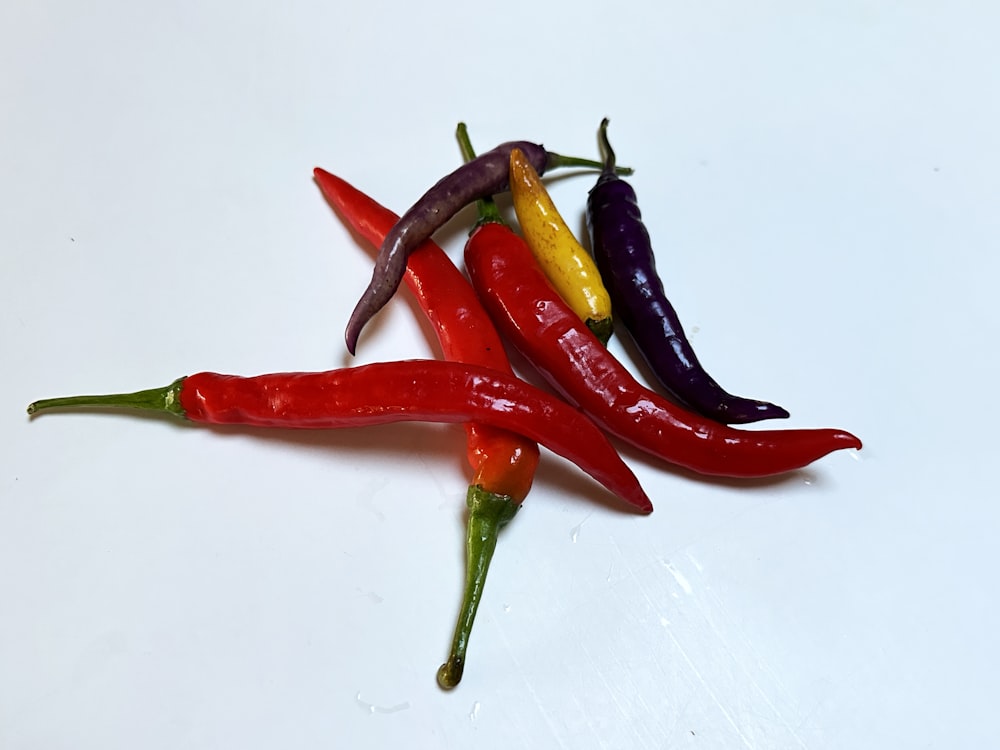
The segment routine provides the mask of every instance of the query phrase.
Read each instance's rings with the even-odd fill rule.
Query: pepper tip
[[[356,324],[353,315],[345,331],[345,345],[349,353],[353,356],[355,356],[360,331],[358,326],[354,325]]]

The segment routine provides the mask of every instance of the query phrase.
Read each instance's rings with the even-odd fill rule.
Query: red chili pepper
[[[572,406],[506,373],[463,363],[411,360],[312,373],[282,373],[249,378],[205,372],[178,379],[169,386],[135,393],[48,399],[29,404],[28,413],[63,407],[127,407],[168,413],[197,422],[282,428],[333,429],[407,421],[458,423],[479,422],[504,430],[515,430],[570,460],[632,506],[647,514],[653,506],[635,477],[599,428]],[[438,683],[447,689],[456,686],[461,679],[469,636],[499,529],[511,519],[518,506],[509,497],[488,493],[473,484],[467,498],[470,510],[467,554],[470,561],[465,598],[452,645],[452,656],[438,671]]]
[[[446,690],[455,687],[462,678],[469,640],[500,529],[512,519],[530,488],[539,459],[538,445],[518,434],[476,423],[466,423],[468,459],[475,473],[467,495],[468,514],[466,548],[466,583],[457,621],[450,658],[438,673],[438,682]],[[428,239],[417,247],[408,258],[404,280],[433,325],[446,359],[480,365],[513,375],[500,337],[469,283],[440,247]],[[377,249],[398,220],[398,216],[342,179],[317,167],[314,176],[323,193],[348,223]]]
[[[523,434],[572,462],[632,506],[648,514],[653,507],[635,477],[597,426],[568,404],[515,377],[486,368],[459,363],[430,360],[404,360],[319,372],[292,372],[245,377],[205,372],[180,378],[168,386],[133,393],[63,397],[36,401],[28,406],[28,414],[54,408],[119,407],[168,413],[197,423],[246,425],[266,428],[337,429],[410,421],[445,423],[480,422]]]
[[[861,448],[861,440],[846,431],[828,429],[738,430],[689,412],[641,385],[586,327],[550,286],[525,243],[508,228],[494,222],[478,226],[465,246],[465,260],[473,285],[498,328],[553,386],[609,432],[666,461],[702,474],[733,477],[757,477],[777,474],[800,468],[838,449]]]
[[[409,257],[404,280],[434,327],[445,359],[480,365],[513,374],[500,336],[467,279],[436,243],[427,239]],[[490,492],[511,496],[518,504],[524,499],[531,485],[538,459],[537,445],[513,433],[472,423],[466,425],[468,433],[468,460],[476,474],[473,483]],[[317,167],[313,174],[324,195],[356,231],[377,248],[398,219],[397,215],[341,178]]]

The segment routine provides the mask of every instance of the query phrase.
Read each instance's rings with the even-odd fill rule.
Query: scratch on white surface
[[[570,530],[570,536],[572,543],[576,543],[583,525],[591,516],[592,512],[587,514],[580,522]]]
[[[735,718],[723,703],[716,692],[711,686],[688,653],[687,649],[681,644],[672,631],[668,629],[668,635],[695,677],[706,691],[711,699],[719,709],[727,721],[742,741],[744,745],[752,750],[755,746],[742,730]]]
[[[390,714],[409,709],[411,703],[405,702],[393,706],[385,707],[363,701],[361,696],[361,692],[357,692],[355,699],[358,705],[371,714]]]
[[[480,701],[475,701],[470,712],[469,717],[470,721],[475,721],[478,717],[480,711],[481,705]]]
[[[539,707],[541,715],[549,731],[550,737],[561,750],[568,750],[567,746],[558,733],[548,712],[542,708],[545,704],[540,698],[531,681],[528,677],[528,673],[518,656],[516,650],[512,648],[503,628],[499,628],[497,632],[503,644],[515,667],[515,673],[519,675],[533,704]]]
[[[358,506],[371,512],[381,522],[386,521],[385,516],[374,504],[373,499],[388,483],[388,479],[383,478],[367,482],[365,487],[362,493],[358,495],[356,502]]]
[[[785,717],[784,713],[779,709],[771,697],[771,693],[752,675],[744,667],[743,671],[753,688],[759,695],[767,707],[772,711],[775,718],[787,731],[791,737],[801,748],[807,748],[806,744],[789,721]],[[767,668],[765,660],[757,653],[750,642],[744,639],[742,646],[749,654],[761,672],[766,673],[776,684],[779,690],[787,693],[781,681],[775,673]],[[738,660],[730,647],[731,641],[726,641],[716,623],[706,615],[706,619],[709,623],[713,633],[724,646],[735,662],[739,664],[745,664],[747,660]],[[712,600],[716,606],[716,610],[725,615],[723,603],[713,595]],[[704,604],[702,608],[704,612]]]
[[[595,737],[597,736],[599,731],[592,721],[592,713],[586,709],[578,694],[574,690],[573,697],[573,701],[577,711],[584,719],[590,736]]]
[[[633,718],[622,704],[620,697],[620,689],[609,683],[606,671],[600,668],[599,660],[594,657],[587,645],[583,643],[582,650],[590,664],[590,671],[598,678],[604,689],[605,694],[610,696],[614,709],[621,721],[620,726],[629,730],[631,736],[630,741],[625,747],[640,747],[643,742]],[[628,674],[627,665],[623,665],[619,659],[619,668],[613,673],[620,677]],[[609,748],[613,746],[595,735],[601,749]],[[615,744],[616,749],[621,745]]]
[[[730,628],[721,628],[715,615],[721,615],[725,620],[726,612],[724,602],[708,589],[700,586],[698,595],[691,598],[713,641],[717,644],[716,651],[723,651],[733,666],[739,669],[752,692],[758,695],[771,720],[781,725],[796,744],[803,748],[808,747],[772,699],[770,693],[748,669],[747,664],[752,663],[775,683],[779,691],[785,692],[780,680],[766,665],[765,661],[755,650],[746,638],[732,638],[732,632],[738,635],[743,632],[736,623],[729,623]],[[758,747],[752,737],[738,725],[738,717],[724,705],[722,698],[710,685],[709,681],[698,667],[694,658],[670,627],[670,621],[665,615],[661,615],[660,623],[667,629],[669,637],[694,675],[746,746],[750,748]],[[668,569],[678,586],[688,595],[693,594],[694,588],[687,577],[673,564],[661,559],[661,564]],[[651,607],[656,608],[646,589],[639,587]],[[753,711],[761,720],[758,725],[764,729],[764,712]],[[701,573],[701,566],[689,555],[694,567]],[[734,641],[738,641],[740,654],[733,648]],[[751,713],[750,708],[741,704],[745,713]]]
[[[663,561],[663,565],[671,574],[674,579],[684,592],[685,594],[690,595],[693,593],[693,588],[685,575],[675,566],[671,563]]]
[[[360,588],[361,587],[356,587],[356,591],[363,596],[367,597],[371,601],[375,604],[381,604],[385,599],[373,591],[366,591]]]

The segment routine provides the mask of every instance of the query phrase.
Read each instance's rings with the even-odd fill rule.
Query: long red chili
[[[597,426],[568,404],[515,377],[486,368],[461,363],[427,360],[404,360],[319,372],[294,372],[245,377],[205,372],[183,377],[165,387],[124,394],[62,397],[37,401],[28,406],[28,414],[54,408],[119,407],[157,411],[201,423],[243,425],[268,428],[337,429],[410,421],[457,423],[476,421],[523,434],[572,462],[632,506],[648,514],[653,507],[635,477]]]
[[[702,474],[733,477],[757,477],[778,474],[802,467],[838,449],[861,448],[861,440],[846,431],[829,429],[738,430],[689,412],[641,385],[563,302],[548,283],[525,244],[506,227],[489,222],[477,228],[464,249],[467,269],[479,296],[503,335],[539,370],[548,382],[609,432],[666,461]]]
[[[547,150],[541,145],[524,141],[517,141],[502,144],[458,168],[434,184],[394,225],[381,243],[371,280],[352,312],[344,335],[347,348],[353,355],[361,331],[366,323],[391,299],[402,280],[410,253],[464,207],[476,200],[508,189],[509,159],[512,148],[520,148],[540,174],[549,169],[566,166],[601,168],[601,163],[576,157],[568,157]],[[631,169],[621,168],[622,173],[630,173]]]
[[[404,280],[433,326],[445,359],[479,365],[513,374],[500,336],[467,279],[436,243],[426,239],[409,257]],[[521,503],[530,488],[539,457],[537,445],[517,434],[474,423],[467,423],[468,460],[475,473],[473,483],[492,493],[511,496],[515,502]],[[396,214],[341,178],[317,167],[313,174],[324,195],[356,231],[377,248],[398,219]]]
[[[448,660],[438,671],[438,682],[445,689],[455,688],[463,676],[469,640],[500,531],[515,515],[530,488],[539,457],[537,444],[518,434],[477,423],[466,423],[468,458],[475,474],[467,495],[466,582]],[[427,239],[410,254],[404,280],[432,323],[446,359],[482,365],[513,375],[500,337],[468,281],[439,246]],[[399,217],[339,177],[318,168],[313,173],[323,193],[347,222],[377,249]]]

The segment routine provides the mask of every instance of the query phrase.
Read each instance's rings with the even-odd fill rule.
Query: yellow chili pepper
[[[593,259],[577,240],[556,208],[534,167],[520,150],[516,148],[510,152],[510,188],[515,212],[525,240],[550,282],[563,299],[603,343],[607,343],[612,333],[611,301]]]

